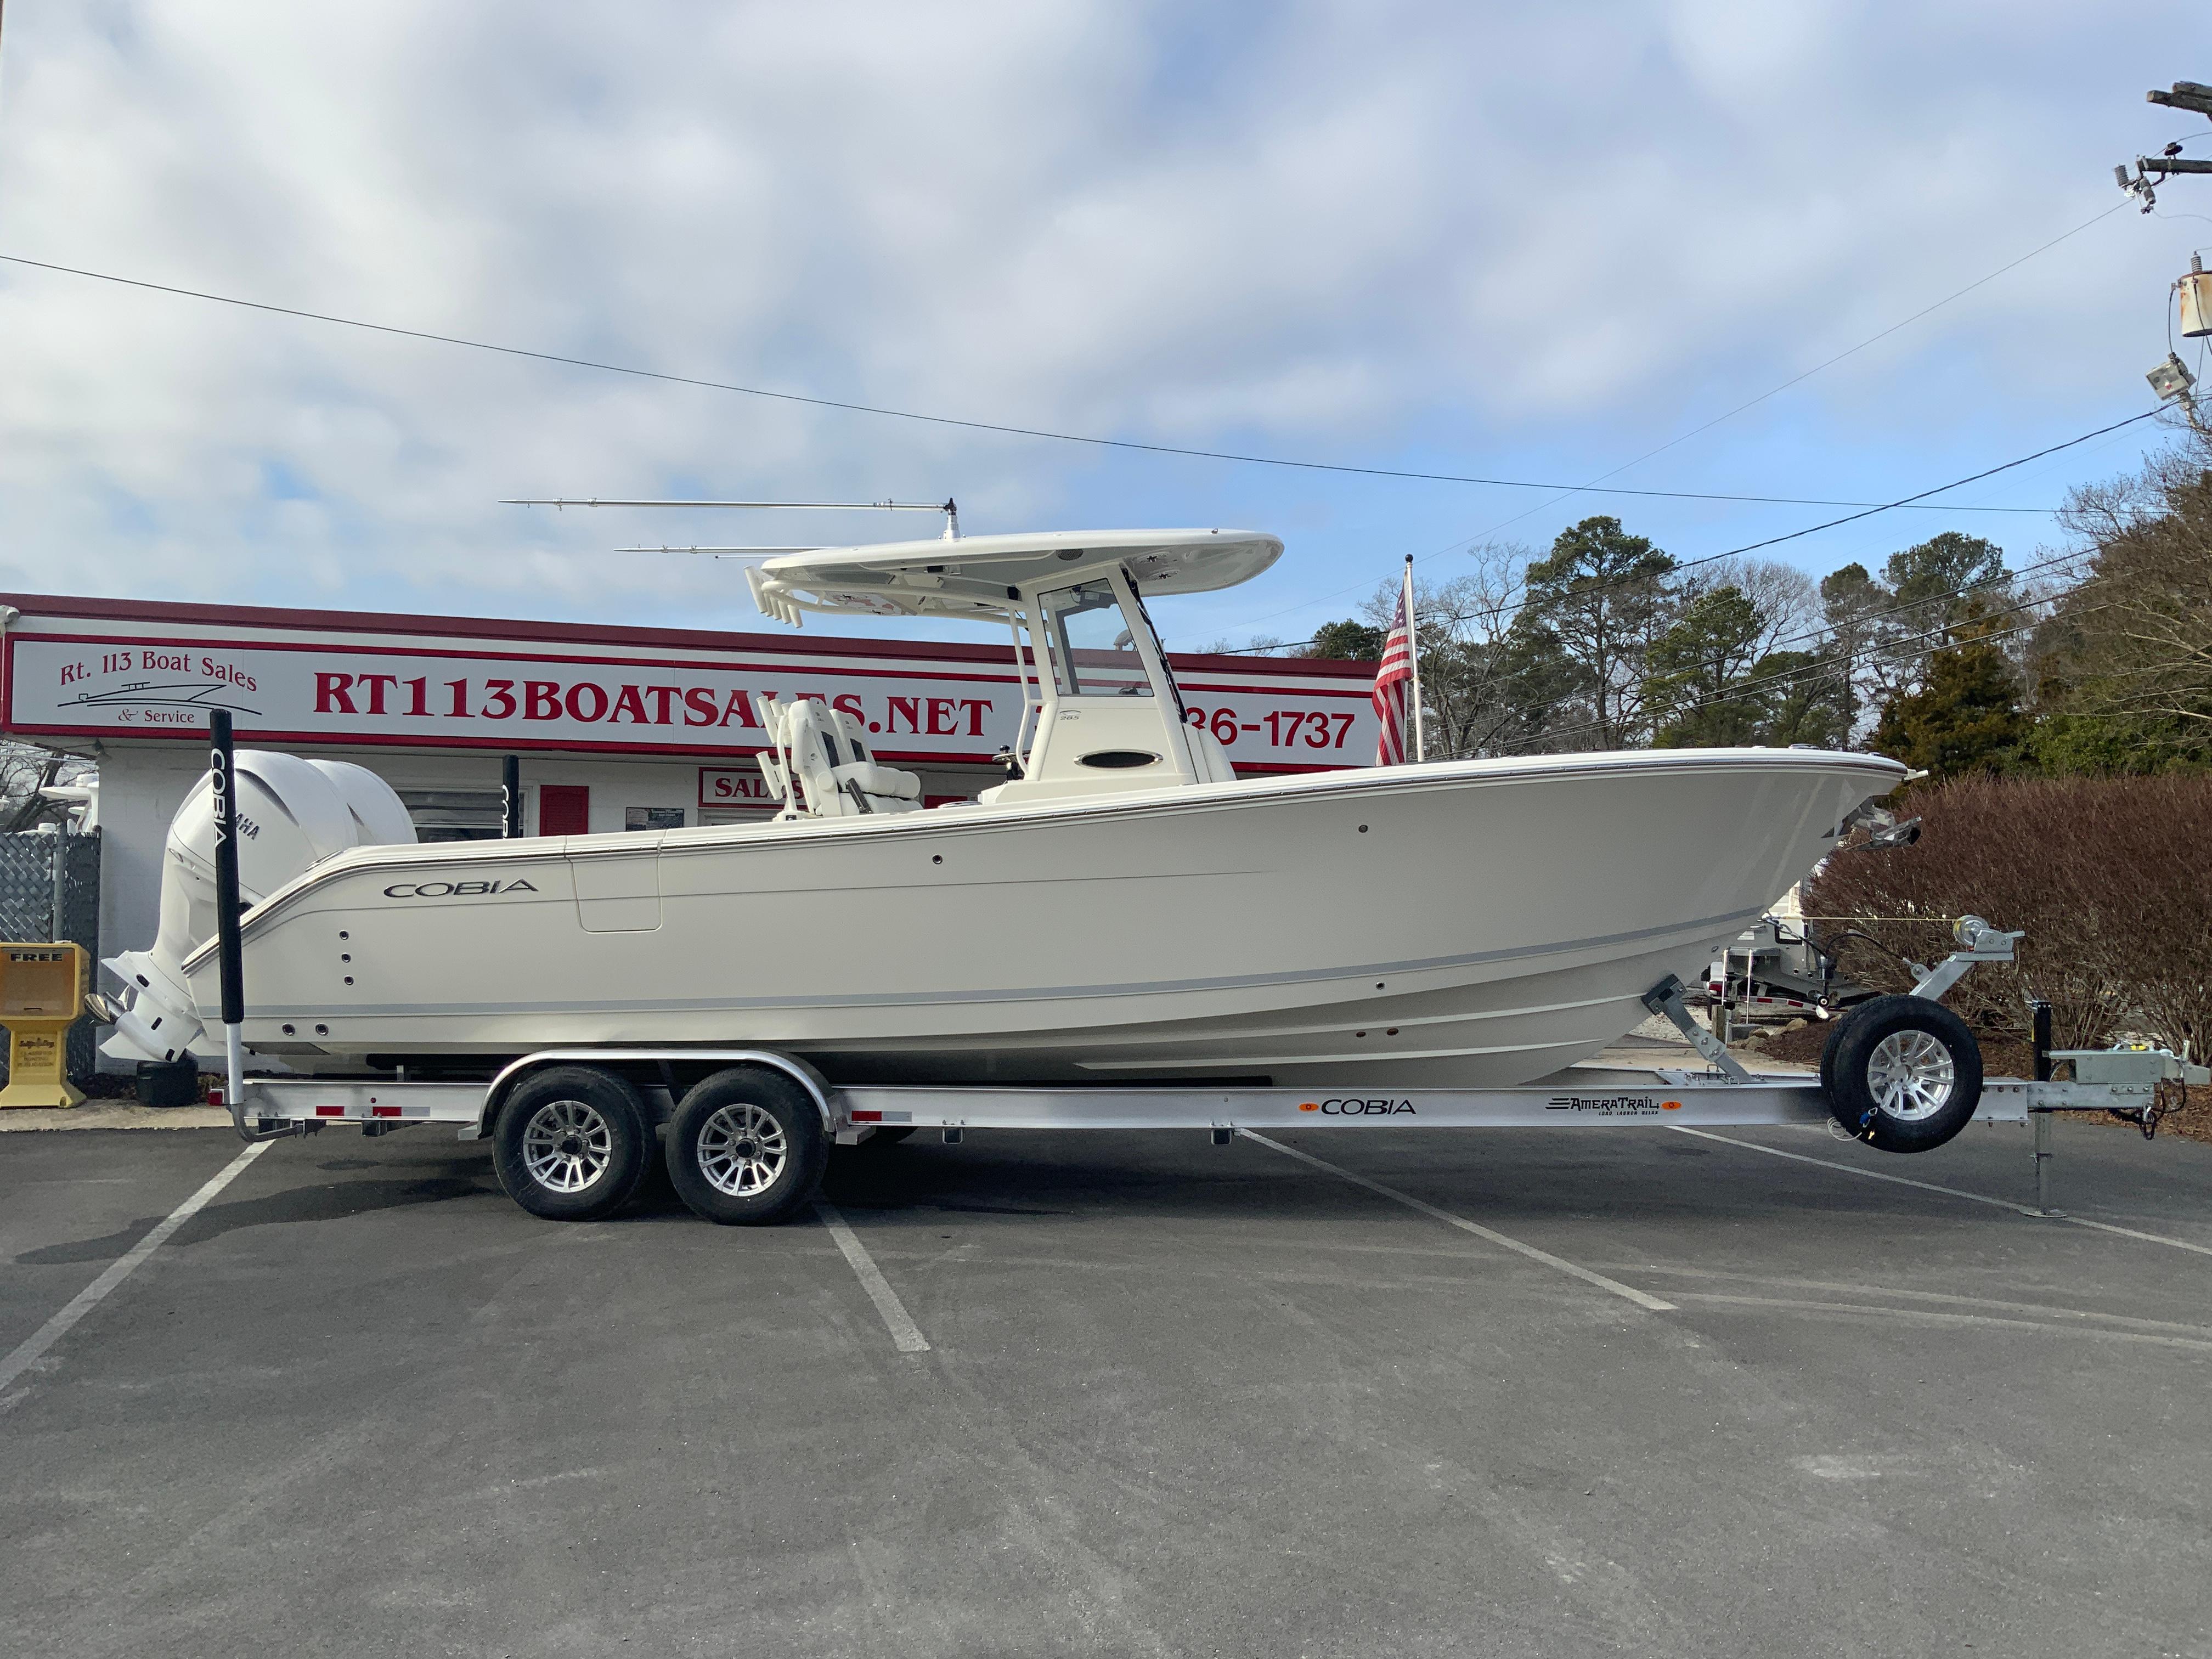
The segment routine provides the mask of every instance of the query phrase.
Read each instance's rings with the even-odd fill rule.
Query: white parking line
[[[1676,1305],[1442,1209],[1393,1188],[1244,1128],[1238,1133],[1266,1146],[1391,1200],[1437,1220],[1570,1275],[1650,1311],[1674,1311]]]
[[[898,1352],[907,1353],[927,1352],[931,1346],[859,1238],[834,1205],[817,1197],[813,1206],[883,1319]]]
[[[0,1360],[0,1390],[4,1390],[239,1175],[272,1143],[262,1142],[247,1146],[226,1167],[201,1187],[34,1333]]]
[[[2075,1225],[2211,1256],[2212,1247],[2055,1211],[2047,1213],[2007,1200],[1878,1171],[1855,1167],[1680,1125],[1668,1125],[1676,1132],[1861,1177],[1898,1184],[2006,1209],[2032,1218],[2059,1220]]]

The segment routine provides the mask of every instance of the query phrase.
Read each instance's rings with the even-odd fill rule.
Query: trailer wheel
[[[598,1220],[630,1200],[649,1171],[653,1139],[641,1099],[626,1079],[593,1066],[549,1067],[519,1084],[500,1114],[495,1133],[495,1164],[500,1184],[524,1209],[543,1218],[574,1221]]]
[[[781,1220],[813,1194],[823,1171],[829,1145],[816,1103],[803,1088],[786,1077],[757,1067],[732,1067],[708,1077],[685,1093],[668,1127],[665,1152],[668,1172],[680,1198],[699,1216],[720,1224],[764,1224]]]
[[[1983,1065],[1977,1041],[1960,1017],[1938,1002],[1912,995],[1885,995],[1863,1003],[1838,1023],[1824,1049],[1821,1069],[1825,1096],[1833,1117],[1850,1133],[1885,1151],[1910,1153],[1929,1150],[1949,1141],[1972,1118],[1983,1085]]]

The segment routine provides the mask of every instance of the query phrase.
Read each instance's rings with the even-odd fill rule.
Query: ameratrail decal
[[[1663,1113],[1682,1109],[1682,1102],[1646,1094],[1624,1094],[1617,1095],[1560,1095],[1550,1097],[1546,1103],[1546,1110],[1605,1117],[1632,1117],[1658,1116]]]

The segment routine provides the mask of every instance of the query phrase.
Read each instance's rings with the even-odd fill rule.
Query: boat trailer
[[[836,1086],[800,1056],[768,1049],[604,1045],[544,1050],[516,1057],[489,1080],[392,1078],[246,1077],[237,810],[230,716],[211,714],[215,894],[226,1102],[236,1132],[249,1142],[313,1133],[345,1122],[372,1136],[434,1121],[455,1126],[462,1140],[490,1138],[497,1180],[523,1208],[545,1219],[598,1220],[629,1202],[659,1164],[689,1208],[719,1224],[762,1224],[782,1219],[813,1196],[832,1147],[894,1143],[927,1128],[955,1143],[969,1129],[1206,1129],[1223,1145],[1241,1129],[1527,1127],[1610,1124],[1753,1126],[1824,1121],[1886,1151],[1917,1152],[1944,1144],[1973,1120],[2035,1123],[2038,1205],[2047,1212],[2052,1114],[2099,1110],[2131,1116],[2148,1135],[2173,1091],[2212,1075],[2166,1053],[2053,1055],[2047,1006],[2037,1012],[2034,1078],[1985,1079],[1977,1039],[1941,997],[1977,963],[2011,961],[2020,935],[1965,916],[1953,928],[1959,950],[1917,974],[1913,991],[1858,1004],[1831,1033],[1818,1075],[1753,1074],[1689,1013],[1680,981],[1669,975],[1641,1000],[1686,1036],[1708,1069],[1632,1071],[1577,1065],[1529,1085],[1480,1090],[1166,1086]],[[2053,1060],[2073,1060],[2076,1080],[2053,1081]]]
[[[225,1096],[242,1139],[276,1139],[345,1124],[373,1135],[424,1124],[454,1126],[461,1140],[495,1139],[500,1183],[534,1214],[571,1219],[607,1214],[641,1184],[662,1123],[672,1140],[707,1134],[690,1158],[667,1161],[685,1201],[715,1221],[775,1221],[810,1197],[829,1150],[902,1140],[925,1129],[955,1145],[970,1130],[1207,1130],[1219,1146],[1242,1130],[1305,1128],[1544,1128],[1618,1123],[1703,1128],[1825,1123],[1838,1136],[1911,1152],[1951,1139],[1967,1121],[2033,1126],[2037,1208],[2051,1213],[2051,1122],[2057,1113],[2112,1113],[2148,1133],[2185,1084],[2212,1082],[2212,1073],[2163,1051],[2051,1051],[2051,1010],[2037,1004],[2035,1078],[1980,1078],[1980,1056],[1966,1028],[1937,1000],[1977,963],[2009,963],[2019,936],[1964,917],[1955,952],[1921,975],[1910,995],[1879,999],[1847,1017],[1874,1020],[1924,1051],[1957,1086],[1945,1125],[1914,1106],[1910,1073],[1884,1096],[1874,1060],[1838,1061],[1852,1051],[1838,1028],[1820,1073],[1751,1073],[1689,1014],[1680,980],[1668,980],[1643,998],[1697,1048],[1705,1071],[1581,1065],[1514,1088],[1267,1088],[1037,1084],[1034,1086],[836,1086],[802,1058],[770,1048],[586,1046],[530,1053],[483,1083],[331,1078],[255,1078]],[[1937,1042],[1951,1028],[1974,1057],[1955,1079]],[[620,1197],[574,1202],[618,1165]],[[2050,1078],[2060,1060],[2074,1064],[2075,1080]]]

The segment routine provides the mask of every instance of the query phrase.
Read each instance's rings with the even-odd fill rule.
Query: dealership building
[[[746,821],[775,810],[754,758],[763,746],[753,697],[820,697],[863,720],[881,760],[920,773],[926,804],[963,800],[1005,776],[991,757],[1016,738],[1024,698],[1009,643],[918,641],[672,629],[0,594],[0,726],[10,737],[95,759],[99,768],[98,948],[105,954],[149,944],[155,928],[163,848],[169,820],[204,770],[210,712],[229,709],[241,744],[356,763],[380,774],[399,794],[423,840],[489,837],[501,834],[502,760],[520,757],[526,834],[581,835]],[[1219,737],[1241,776],[1370,764],[1377,739],[1370,664],[1176,653],[1170,657],[1190,718]]]

